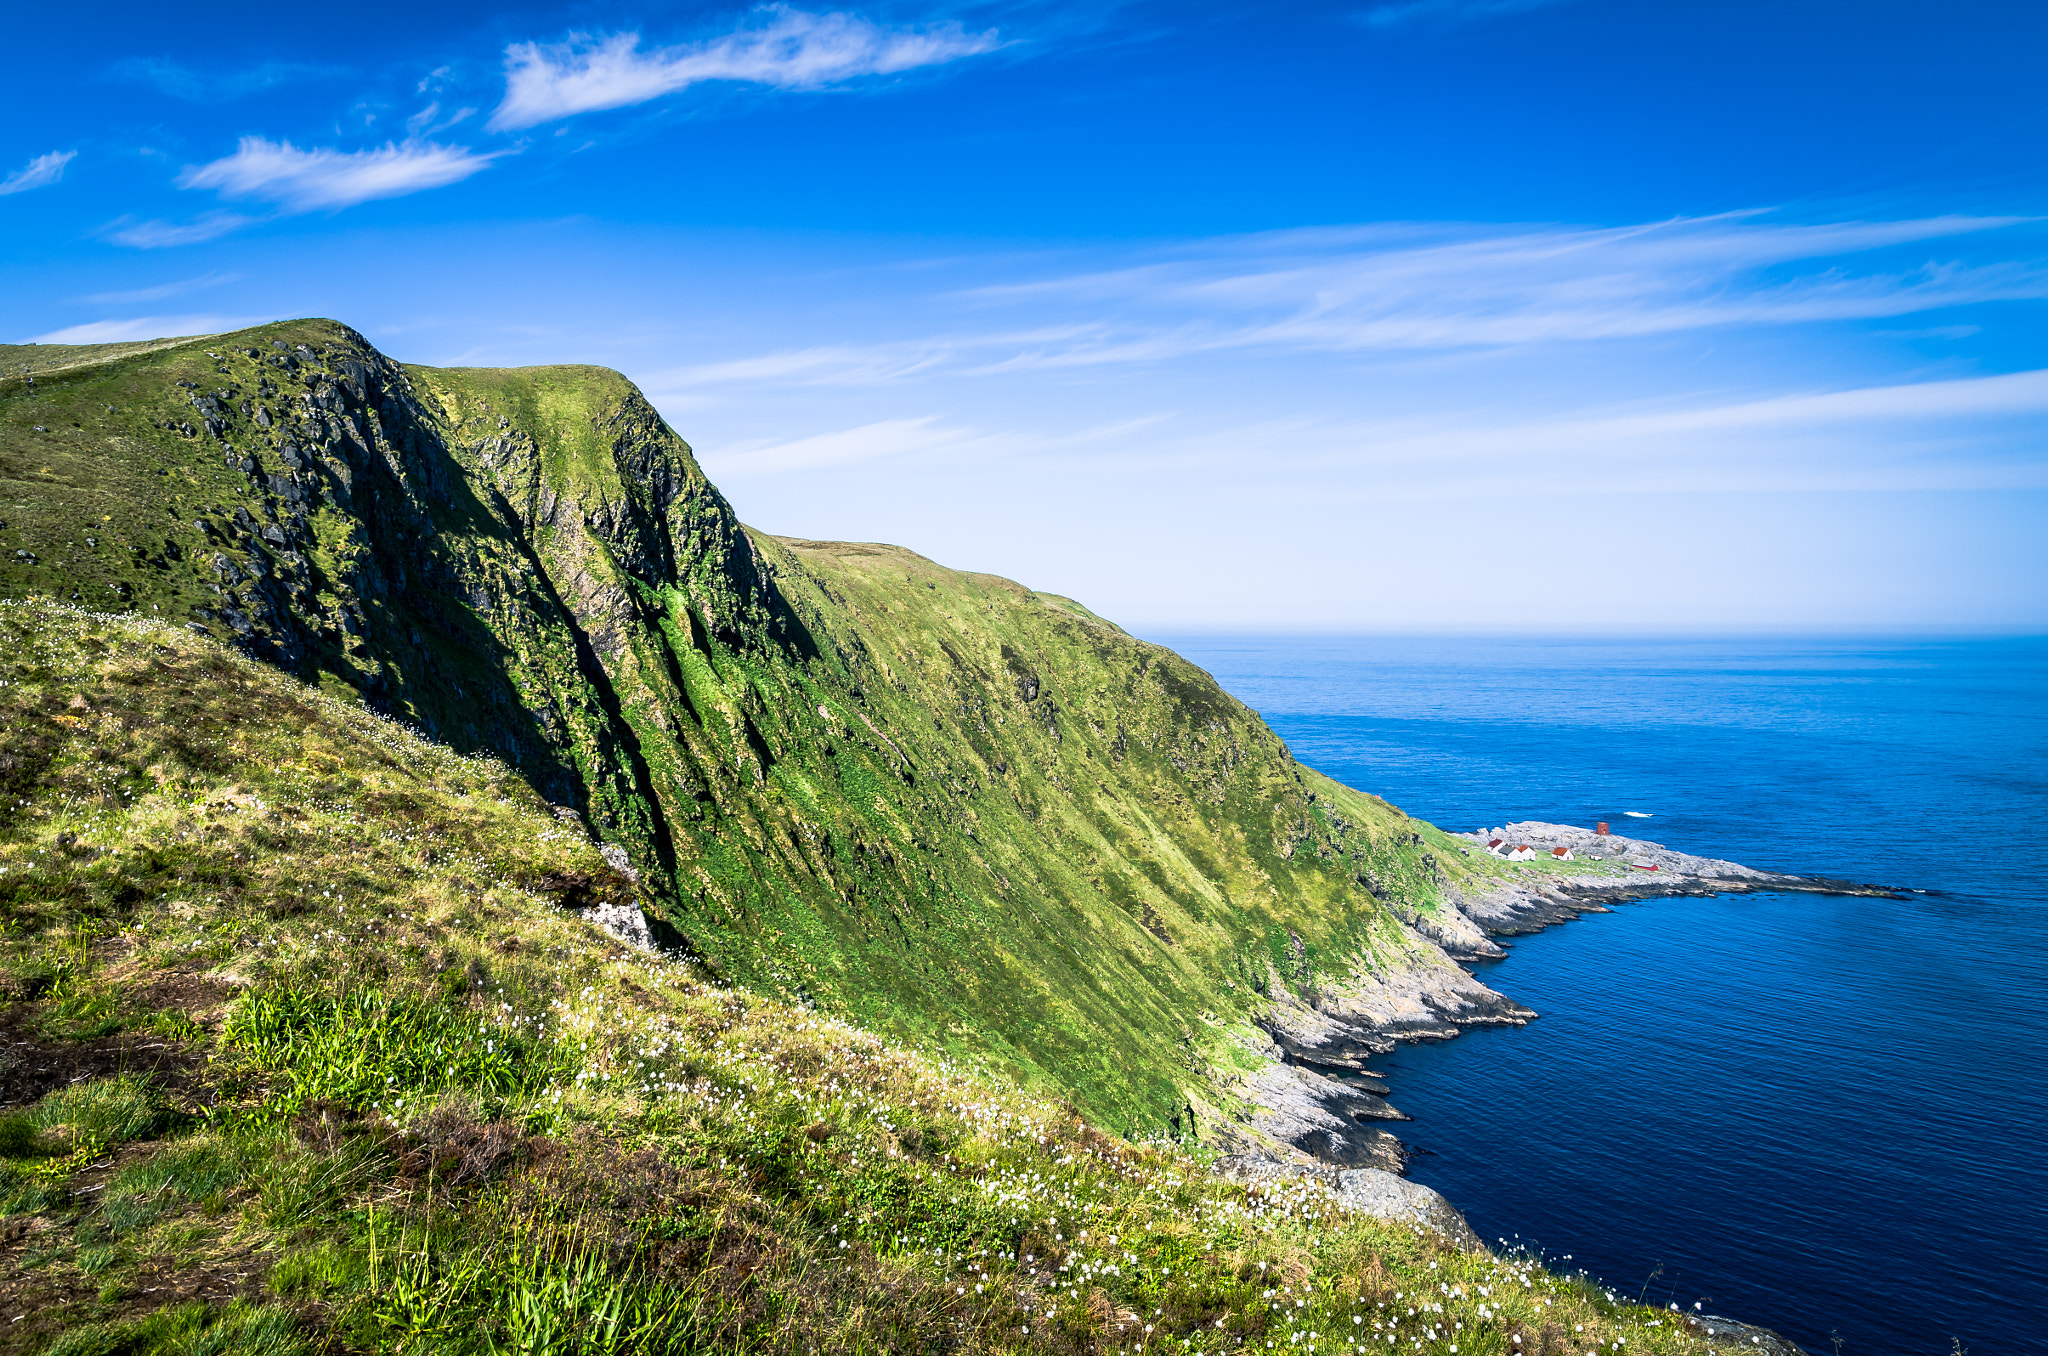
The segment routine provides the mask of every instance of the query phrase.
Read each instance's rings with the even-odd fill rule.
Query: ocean
[[[1411,1123],[1394,1127],[1417,1151],[1409,1175],[1443,1192],[1485,1237],[1531,1247],[1624,1293],[1771,1326],[1820,1355],[2048,1352],[2048,959],[2048,640],[1613,640],[1159,636],[1263,715],[1306,764],[1447,828],[1466,831],[1527,819],[1593,825],[1753,866],[1904,886],[1899,900],[1789,895],[1647,900],[1512,941],[1508,958],[1476,967],[1483,981],[1543,1014],[1526,1029],[1477,1030],[1446,1043],[1403,1047],[1379,1062]]]

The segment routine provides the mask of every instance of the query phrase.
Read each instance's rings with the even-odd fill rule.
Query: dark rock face
[[[315,341],[209,353],[225,389],[202,389],[190,377],[160,376],[157,427],[221,446],[197,493],[236,506],[180,518],[182,533],[134,551],[134,564],[225,640],[309,679],[338,681],[456,747],[503,756],[553,799],[574,804],[664,873],[675,859],[663,812],[671,801],[638,756],[637,708],[688,711],[674,649],[709,631],[737,646],[773,630],[769,590],[738,521],[679,440],[623,378],[589,369],[552,369],[547,379],[519,373],[443,373],[395,364],[346,327],[320,323]],[[684,763],[727,765],[727,750],[688,748]],[[705,778],[682,765],[673,771],[691,805]],[[170,485],[146,491],[159,500],[177,492]],[[124,580],[105,589],[125,600]]]

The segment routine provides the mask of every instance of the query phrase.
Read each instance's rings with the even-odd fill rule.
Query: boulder
[[[1347,1209],[1398,1222],[1408,1222],[1434,1230],[1465,1251],[1484,1251],[1486,1247],[1462,1215],[1438,1192],[1379,1168],[1344,1169],[1337,1173],[1336,1190],[1340,1201]]]
[[[1736,1343],[1741,1350],[1757,1352],[1764,1356],[1805,1356],[1803,1349],[1772,1330],[1715,1315],[1691,1315],[1686,1320],[1687,1326],[1693,1331],[1718,1343]]]
[[[650,951],[657,950],[647,919],[639,908],[628,904],[602,903],[584,910],[581,916],[618,940],[632,946]]]
[[[615,844],[604,844],[600,850],[602,857],[613,870],[635,884],[639,878],[637,870],[631,865],[629,856],[622,846]]]

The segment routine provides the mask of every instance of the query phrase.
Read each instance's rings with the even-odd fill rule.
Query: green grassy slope
[[[575,366],[507,371],[400,367],[333,322],[306,321],[134,351],[64,355],[38,345],[39,376],[0,375],[0,596],[57,598],[187,625],[406,721],[461,750],[490,752],[632,855],[669,937],[730,979],[1004,1067],[1119,1129],[1228,1130],[1263,1041],[1254,1024],[1276,996],[1322,1003],[1398,972],[1458,973],[1425,934],[1479,942],[1442,898],[1505,872],[1382,802],[1301,768],[1266,726],[1197,668],[1066,601],[994,577],[957,573],[894,547],[788,541],[744,530],[681,442],[617,373]]]
[[[1064,1106],[813,1012],[747,994],[598,932],[572,910],[631,899],[636,888],[499,760],[461,755],[175,625],[43,603],[0,603],[0,1295],[8,1350],[50,1356],[284,1356],[315,1351],[469,1353],[1418,1351],[1551,1356],[1592,1349],[1694,1354],[1710,1348],[1672,1313],[1632,1305],[1522,1259],[1458,1252],[1436,1235],[1343,1213],[1320,1186],[1227,1184],[1175,1149],[1105,1137]]]

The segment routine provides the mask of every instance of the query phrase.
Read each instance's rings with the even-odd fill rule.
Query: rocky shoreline
[[[1259,1108],[1253,1127],[1315,1161],[1287,1163],[1259,1152],[1231,1154],[1218,1162],[1218,1171],[1237,1179],[1306,1174],[1326,1183],[1348,1207],[1437,1230],[1460,1247],[1484,1247],[1461,1214],[1436,1192],[1403,1178],[1409,1150],[1385,1124],[1411,1120],[1388,1100],[1393,1088],[1368,1062],[1403,1043],[1449,1039],[1471,1026],[1525,1025],[1539,1014],[1485,986],[1460,964],[1378,968],[1297,998],[1278,989],[1263,1023],[1270,1063],[1245,1089]],[[1618,904],[1667,896],[1786,892],[1896,898],[1903,892],[1893,887],[1769,871],[1673,850],[1661,844],[1569,825],[1528,821],[1451,837],[1469,842],[1465,855],[1502,854],[1489,844],[1530,848],[1528,878],[1449,894],[1439,909],[1404,919],[1422,947],[1464,964],[1508,955],[1496,938],[1523,936]],[[1716,1316],[1693,1314],[1678,1319],[1698,1334],[1777,1356],[1800,1356],[1801,1349],[1772,1331]]]
[[[1268,1064],[1244,1089],[1257,1108],[1253,1128],[1333,1168],[1403,1169],[1407,1152],[1385,1123],[1410,1120],[1389,1099],[1392,1087],[1368,1064],[1404,1043],[1451,1039],[1472,1026],[1524,1026],[1539,1014],[1482,984],[1464,965],[1509,954],[1496,939],[1526,935],[1621,903],[1667,896],[1770,892],[1798,892],[1897,898],[1894,887],[1766,871],[1729,861],[1683,853],[1657,843],[1563,824],[1526,821],[1470,834],[1452,834],[1469,857],[1488,852],[1489,841],[1533,849],[1525,877],[1476,890],[1451,888],[1437,909],[1403,919],[1415,935],[1412,950],[1298,996],[1278,987],[1262,1020]]]
[[[1489,831],[1450,835],[1471,842],[1470,856],[1485,851],[1490,838],[1535,849],[1539,868],[1553,848],[1571,851],[1572,861],[1606,869],[1563,875],[1546,870],[1533,871],[1528,882],[1500,886],[1453,898],[1457,911],[1489,938],[1530,934],[1617,903],[1667,896],[1773,892],[1897,898],[1901,892],[1893,887],[1837,879],[1765,871],[1729,861],[1690,855],[1657,843],[1556,823],[1524,821]],[[1495,945],[1466,955],[1447,945],[1446,950],[1459,959],[1496,958],[1505,951]]]
[[[1254,1154],[1224,1156],[1215,1163],[1214,1170],[1229,1181],[1268,1182],[1293,1178],[1313,1179],[1331,1191],[1343,1209],[1435,1232],[1461,1251],[1491,1251],[1462,1214],[1435,1190],[1378,1168],[1343,1168],[1283,1163],[1269,1156]],[[1672,1324],[1720,1344],[1731,1344],[1763,1356],[1805,1356],[1804,1350],[1773,1330],[1717,1315],[1673,1312]]]

